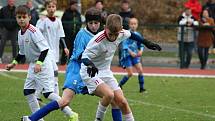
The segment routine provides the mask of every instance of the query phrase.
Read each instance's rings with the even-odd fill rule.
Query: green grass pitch
[[[156,77],[145,77],[145,87],[148,91],[142,94],[139,93],[138,82],[137,77],[133,76],[123,88],[124,93],[133,111],[134,116],[137,121],[215,121],[215,90],[214,92],[215,81],[214,79],[206,78],[190,78]],[[29,115],[30,111],[26,100],[23,94],[23,86],[26,73],[10,72],[0,72],[0,121],[19,121],[23,115]],[[83,95],[77,95],[73,101],[70,105],[74,111],[78,112],[80,116],[80,121],[93,121],[94,119],[97,106],[99,98],[93,96]],[[45,118],[46,121],[66,121],[68,120],[60,110],[53,112],[46,117]],[[111,112],[110,107],[107,112],[105,117],[105,121],[111,121]],[[64,76],[65,75],[61,74],[59,76],[60,80],[60,84],[62,88]],[[118,80],[123,76],[116,76]]]

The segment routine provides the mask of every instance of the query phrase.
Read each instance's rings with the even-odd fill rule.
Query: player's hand
[[[64,48],[64,53],[65,51],[66,56],[69,56],[69,52],[68,48]]]
[[[41,70],[41,65],[37,64],[35,64],[34,71],[36,73],[40,72]]]
[[[163,49],[159,46],[161,45],[159,45],[151,42],[146,45],[146,47],[150,49],[155,50],[161,51]]]
[[[6,68],[5,69],[9,71],[16,66],[14,65],[16,64],[10,64],[6,65]]]
[[[140,57],[142,56],[142,51],[138,51],[137,55],[135,56]]]
[[[137,56],[137,54],[133,52],[130,52],[130,54],[133,58]]]
[[[89,78],[90,76],[91,78],[95,76],[96,72],[98,75],[98,69],[94,66],[88,66],[87,69],[87,73],[89,74]]]

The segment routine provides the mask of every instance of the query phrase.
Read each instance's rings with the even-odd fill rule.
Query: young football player
[[[134,121],[134,118],[131,110],[126,99],[125,98],[121,89],[118,85],[117,81],[113,75],[112,71],[110,70],[111,64],[112,59],[117,48],[120,42],[121,42],[126,39],[132,39],[144,44],[147,48],[155,50],[161,50],[160,46],[142,38],[142,37],[138,36],[132,32],[122,29],[122,19],[119,15],[115,14],[110,14],[107,18],[105,29],[94,36],[87,45],[87,46],[82,55],[82,63],[80,73],[82,79],[85,83],[87,86],[88,90],[90,94],[93,94],[101,98],[96,114],[96,118],[95,121],[103,121],[104,119],[104,115],[109,104],[113,103],[114,102],[118,105],[122,112],[126,121]]]
[[[127,73],[128,74],[124,76],[119,83],[119,85],[122,89],[122,87],[129,79],[133,74],[132,68],[133,68],[134,66],[138,73],[139,86],[140,88],[139,92],[141,92],[145,91],[144,84],[144,79],[142,66],[141,62],[141,58],[143,50],[143,44],[142,44],[130,39],[126,39],[126,40],[122,42],[122,55],[120,61],[121,65],[126,69]],[[138,36],[142,36],[141,34],[137,32],[138,24],[138,20],[135,18],[130,18],[129,22],[129,26],[130,30],[131,31],[138,35]]]
[[[69,50],[68,50],[64,40],[65,35],[64,32],[61,20],[59,18],[55,17],[54,12],[55,14],[57,4],[56,0],[48,0],[46,1],[45,2],[45,7],[47,11],[47,17],[43,17],[39,19],[36,25],[37,29],[38,27],[40,31],[41,31],[45,38],[47,40],[50,47],[50,51],[53,52],[54,57],[53,58],[54,75],[55,77],[55,88],[54,92],[59,95],[58,78],[58,68],[56,63],[59,63],[59,48],[60,40],[63,46],[64,46],[64,50],[67,56],[69,55]],[[38,92],[39,94],[39,91]]]

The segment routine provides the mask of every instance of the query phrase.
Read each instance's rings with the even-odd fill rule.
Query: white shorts
[[[119,88],[118,83],[116,79],[113,75],[112,71],[110,70],[99,70],[99,72],[95,77],[91,78],[89,76],[87,73],[88,72],[84,69],[82,69],[81,68],[80,73],[82,79],[85,83],[88,89],[88,92],[91,94],[96,90],[97,86],[103,83],[107,84],[113,91],[121,89],[120,88],[120,86]]]
[[[30,63],[29,66],[26,80],[24,85],[24,89],[41,89],[42,91],[42,93],[51,92],[55,91],[54,90],[54,72],[52,64],[53,63],[49,60],[47,58],[45,62],[44,60],[44,64],[43,62],[42,68],[40,72],[36,73],[34,71],[35,64],[34,63]]]

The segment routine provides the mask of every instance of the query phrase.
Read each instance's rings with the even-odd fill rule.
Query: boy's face
[[[186,9],[185,12],[187,16],[189,16],[193,13],[191,13],[191,9]]]
[[[121,27],[117,32],[111,32],[106,26],[105,28],[106,34],[108,38],[108,39],[110,42],[114,42],[117,38],[119,34],[122,29]]]
[[[47,12],[49,17],[50,17],[54,16],[54,14],[56,10],[56,4],[55,4],[52,2],[50,2],[46,7]]]
[[[16,16],[16,20],[18,24],[21,28],[24,28],[28,25],[31,18],[32,17],[27,14],[17,14]]]
[[[130,19],[129,23],[129,27],[132,31],[136,31],[138,26],[138,21],[135,19]]]
[[[87,25],[89,29],[93,32],[97,32],[100,26],[100,22],[98,21],[93,21],[95,20],[87,22]]]

